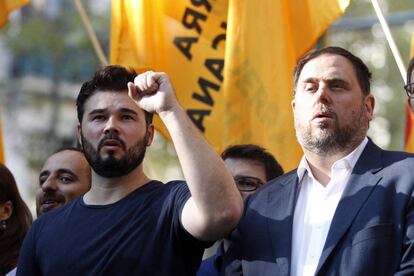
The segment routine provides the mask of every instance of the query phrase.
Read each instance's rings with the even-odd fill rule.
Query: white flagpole
[[[400,54],[398,49],[393,38],[386,20],[383,13],[377,0],[371,0],[371,2],[373,6],[382,28],[388,43],[398,67],[402,77],[402,78],[405,84],[406,82],[406,70]]]

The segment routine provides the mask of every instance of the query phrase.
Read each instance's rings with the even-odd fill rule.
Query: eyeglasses
[[[234,179],[236,183],[238,189],[242,192],[249,192],[257,190],[258,188],[264,184],[259,178],[248,176],[236,176]]]
[[[412,83],[405,85],[404,88],[406,91],[408,97],[410,98],[414,98],[414,83]]]

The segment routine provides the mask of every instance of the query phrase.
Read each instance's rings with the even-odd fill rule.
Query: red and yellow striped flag
[[[407,100],[406,109],[406,121],[405,134],[404,147],[405,151],[414,153],[414,115],[410,108],[408,101]],[[411,48],[410,57],[414,59],[414,33],[413,33],[411,41]]]
[[[235,0],[198,1],[177,0],[112,0],[112,19],[110,60],[112,64],[120,64],[138,69],[147,68],[168,73],[174,85],[179,101],[186,110],[188,115],[210,143],[220,153],[228,144],[241,143],[254,143],[265,147],[276,156],[286,170],[296,167],[301,156],[293,128],[293,118],[291,109],[292,89],[292,72],[297,59],[313,47],[318,39],[335,19],[342,15],[345,9],[349,4],[349,0],[262,0],[258,1]],[[156,117],[155,126],[162,134],[168,137],[167,131]]]

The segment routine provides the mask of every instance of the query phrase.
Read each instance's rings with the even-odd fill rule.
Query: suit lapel
[[[381,177],[375,174],[382,169],[381,154],[381,150],[371,141],[369,141],[361,156],[357,162],[351,175],[334,215],[322,253],[319,262],[315,275],[317,274],[325,263],[327,259],[353,222],[359,211],[375,187],[381,179]]]
[[[298,185],[298,179],[296,170],[291,173],[288,179],[279,184],[279,189],[275,189],[268,194],[267,214],[267,222],[268,234],[271,239],[271,244],[273,251],[273,255],[282,275],[288,275],[291,255],[292,233],[294,208],[296,200]]]

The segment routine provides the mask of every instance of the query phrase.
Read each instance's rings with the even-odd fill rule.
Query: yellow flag
[[[414,153],[414,115],[409,106],[409,104],[407,100],[406,109],[406,119],[405,136],[404,147],[405,151]],[[413,33],[411,41],[411,46],[410,57],[414,59],[414,33]]]
[[[317,40],[334,20],[342,14],[350,1],[332,0],[262,0],[258,1],[236,0],[176,0],[113,0],[112,5],[111,53],[110,60],[112,64],[120,64],[138,69],[150,69],[168,72],[175,87],[178,98],[190,117],[209,142],[219,152],[232,143],[255,143],[263,146],[273,153],[287,170],[297,166],[301,153],[296,141],[293,129],[293,119],[290,102],[292,98],[292,72],[297,59],[311,49]],[[158,130],[168,138],[167,132],[158,119],[154,122]]]
[[[209,1],[167,0],[113,0],[112,5],[112,14],[110,52],[110,64],[119,64],[137,69],[138,71],[150,69],[167,72],[172,80],[180,102],[186,109],[191,118],[196,121],[200,119],[198,126],[204,133],[206,124],[202,118],[209,117],[216,106],[216,99],[220,97],[220,89],[222,81],[222,71],[224,59],[225,24],[227,16],[228,0]],[[167,131],[156,116],[154,123],[157,129],[168,138]]]
[[[30,0],[0,0],[0,28],[4,26],[7,22],[9,14],[14,10],[21,7],[26,4],[30,2]]]

